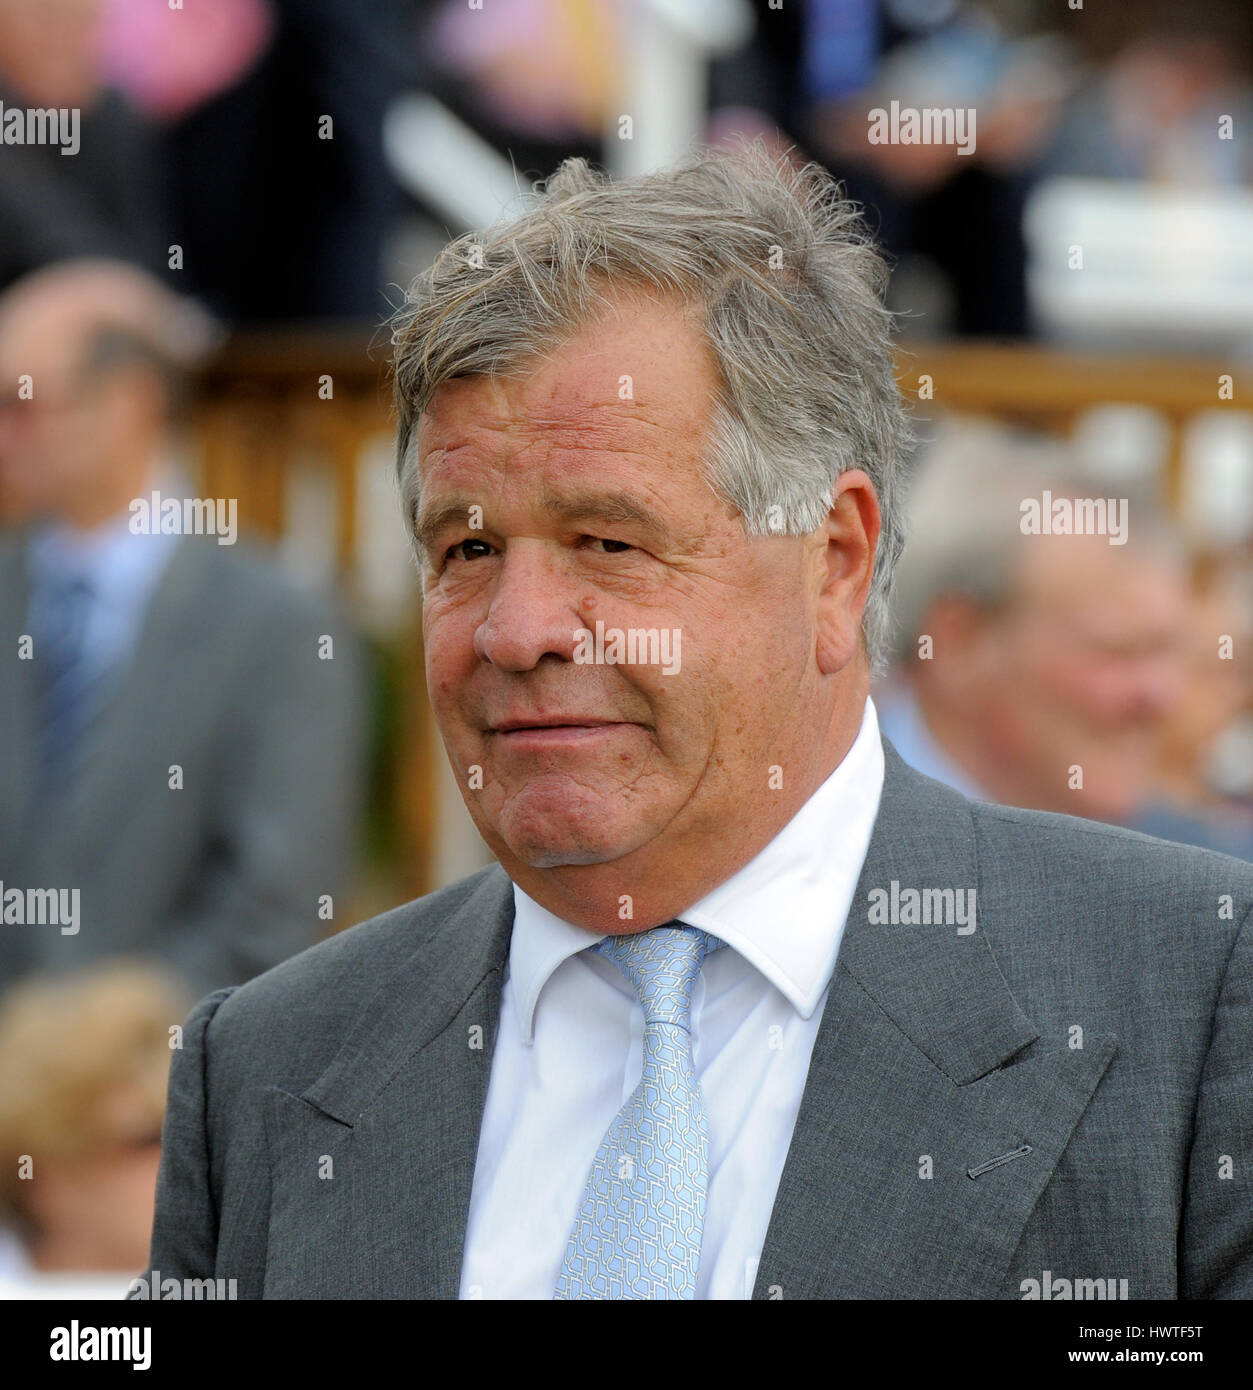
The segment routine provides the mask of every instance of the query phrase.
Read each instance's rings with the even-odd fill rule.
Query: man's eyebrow
[[[628,524],[637,526],[655,536],[662,548],[674,548],[676,544],[672,533],[658,513],[630,493],[564,495],[545,491],[540,498],[545,514],[555,520],[570,523]],[[419,546],[428,551],[438,535],[448,527],[465,527],[473,502],[459,497],[451,497],[426,507],[420,504],[414,521],[414,536]]]
[[[455,526],[466,526],[473,503],[460,497],[451,497],[429,506],[420,503],[414,518],[413,534],[418,545],[423,551],[427,551],[438,535],[446,529]]]
[[[641,500],[626,491],[607,494],[579,494],[565,496],[545,491],[542,495],[542,504],[546,514],[564,522],[598,522],[610,525],[621,524],[634,525],[650,532],[666,546],[674,545],[671,533],[660,515]]]

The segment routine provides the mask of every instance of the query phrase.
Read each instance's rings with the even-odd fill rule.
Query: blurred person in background
[[[520,172],[548,169],[553,158],[569,153],[597,159],[619,97],[623,48],[633,16],[624,0],[498,0],[488,21],[459,0],[443,0],[429,7],[429,21],[423,26],[422,41],[434,94],[487,141],[507,152]]]
[[[1184,652],[1185,693],[1164,725],[1158,758],[1155,802],[1136,827],[1165,838],[1208,845],[1253,861],[1253,607],[1253,585],[1237,554],[1208,556],[1199,568],[1193,618]]]
[[[411,38],[415,0],[372,0],[367,4],[328,0],[216,0],[194,24],[170,24],[144,0],[124,0],[124,80],[166,119],[163,132],[171,174],[174,239],[184,247],[188,287],[231,323],[348,319],[376,323],[388,307],[381,290],[384,243],[404,204],[384,155],[384,116],[393,97],[416,80]],[[201,74],[208,48],[228,79],[207,92]],[[170,81],[171,59],[180,80]]]
[[[129,260],[155,273],[166,267],[170,240],[165,171],[155,126],[107,79],[104,54],[108,7],[96,0],[0,0],[0,98],[6,113],[20,112],[25,133],[25,110],[63,110],[77,116],[77,149],[67,155],[60,144],[0,142],[0,289],[43,264],[70,257],[105,256]]]
[[[1029,11],[996,3],[881,3],[876,0],[806,0],[799,86],[807,101],[800,122],[802,139],[845,184],[851,197],[869,209],[871,223],[896,263],[890,305],[921,317],[923,330],[1016,337],[1029,331],[1023,212],[1039,156],[1051,141],[1069,85],[1066,50],[1055,38],[1031,30]],[[894,103],[905,110],[950,109],[968,123],[957,142],[927,143],[905,138],[871,139],[870,112],[891,110]]]
[[[170,975],[140,960],[114,963],[73,977],[31,978],[7,993],[0,1008],[0,1298],[123,1297],[136,1272],[144,1266],[152,1217],[172,1036],[190,1001]]]
[[[1023,534],[1023,501],[1124,494],[1125,488],[1080,480],[1062,445],[1016,438],[997,428],[956,428],[925,459],[910,503],[911,535],[899,570],[896,662],[892,681],[879,698],[885,730],[908,763],[975,798],[1135,826],[1151,802],[1158,740],[1184,693],[1184,646],[1191,622],[1186,559],[1176,539],[1145,496],[1128,496],[1123,543],[1108,534]]]
[[[1185,7],[1168,0],[1143,0],[1128,12],[1075,15],[1078,31],[1094,62],[1076,65],[1077,89],[1041,162],[1044,173],[1098,179],[1133,179],[1191,187],[1247,185],[1253,178],[1253,151],[1240,135],[1253,119],[1253,89],[1249,69],[1253,48],[1253,12],[1244,0],[1214,0],[1203,6]],[[1234,138],[1219,138],[1223,117],[1231,118]]]
[[[383,156],[383,122],[388,103],[417,69],[406,40],[415,23],[413,0],[374,0],[367,6],[332,0],[223,0],[177,8],[142,0],[0,0],[0,97],[6,110],[64,110],[79,122],[72,158],[54,143],[0,143],[0,288],[38,267],[63,259],[98,255],[131,261],[168,282],[175,278],[231,322],[348,318],[374,321],[388,308],[379,290],[384,240],[403,203]],[[285,274],[272,274],[272,255],[281,249]]]
[[[223,534],[185,534],[184,489],[168,466],[170,412],[191,338],[203,327],[192,311],[135,268],[111,263],[67,263],[38,272],[0,296],[0,645],[0,703],[6,714],[0,749],[0,877],[7,890],[57,886],[78,891],[81,916],[73,931],[7,914],[0,940],[0,984],[37,968],[60,968],[115,954],[152,953],[177,970],[195,993],[253,976],[332,930],[349,878],[364,772],[365,675],[355,636],[327,604],[292,588],[267,559]],[[136,530],[153,490],[182,510],[174,535]],[[215,517],[230,516],[232,499],[212,499]]]

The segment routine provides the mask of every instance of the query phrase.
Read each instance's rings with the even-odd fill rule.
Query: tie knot
[[[607,937],[592,948],[616,964],[632,985],[644,1011],[646,1024],[669,1022],[690,1027],[690,1002],[695,980],[705,957],[726,944],[720,939],[700,929],[675,922],[639,933]]]

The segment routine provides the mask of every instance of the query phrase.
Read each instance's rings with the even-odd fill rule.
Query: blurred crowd
[[[393,167],[384,133],[394,99],[422,91],[528,179],[575,153],[608,160],[631,30],[648,0],[370,0],[222,0],[185,9],[132,0],[0,0],[0,111],[50,107],[81,112],[78,151],[6,139],[0,145],[0,1142],[0,1296],[119,1295],[145,1262],[167,1066],[191,1001],[249,978],[351,922],[377,692],[362,635],[342,595],[296,584],[256,539],[190,526],[179,502],[197,492],[176,440],[196,402],[197,377],[229,329],[347,319],[375,328],[428,247],[459,231]],[[909,546],[900,570],[897,662],[876,691],[883,727],[909,762],[977,797],[1091,817],[1253,859],[1253,551],[1247,531],[1216,542],[1180,523],[1163,470],[1111,475],[1067,440],[940,416],[918,455]],[[754,0],[703,7],[744,27],[744,41],[709,45],[702,136],[715,143],[761,136],[828,164],[864,205],[895,266],[891,299],[917,333],[1026,337],[1041,331],[1031,298],[1026,212],[1034,188],[1058,177],[1246,193],[1253,173],[1249,142],[1221,138],[1223,117],[1246,130],[1253,114],[1247,5],[1066,8],[1033,0]],[[974,148],[866,141],[866,111],[893,104],[977,110]],[[1126,503],[1127,535],[1030,535],[1021,528],[1022,503],[1046,494]]]
[[[0,97],[7,108],[81,109],[80,149],[68,159],[52,144],[6,144],[0,192],[0,285],[52,260],[76,257],[119,257],[140,266],[180,291],[195,295],[231,323],[349,317],[376,320],[384,306],[379,280],[382,246],[400,197],[385,167],[380,134],[386,104],[406,81],[401,0],[374,0],[366,7],[329,0],[216,0],[213,5],[157,6],[142,0],[0,0]]]
[[[6,145],[0,193],[0,287],[54,258],[123,257],[199,298],[231,324],[349,317],[378,323],[392,286],[414,272],[413,259],[450,231],[439,196],[409,186],[386,149],[387,114],[400,94],[427,93],[525,180],[543,176],[569,153],[613,162],[631,63],[655,9],[670,47],[693,46],[695,74],[666,73],[703,91],[704,119],[692,135],[716,143],[761,135],[827,164],[862,205],[897,267],[892,300],[924,331],[1017,337],[1040,331],[1049,306],[1032,304],[1026,213],[1033,189],[1059,180],[1207,193],[1246,218],[1253,154],[1243,133],[1253,115],[1253,12],[1240,0],[1185,7],[1168,0],[1073,7],[1032,0],[711,0],[683,21],[682,8],[644,0],[494,0],[485,8],[457,0],[216,0],[212,6],[153,6],[146,0],[0,0],[0,98],[6,107],[80,108],[81,146],[72,159],[49,145]],[[867,112],[892,108],[972,111],[978,120],[968,148],[900,139],[871,141]],[[451,158],[441,177],[450,187],[467,178],[463,163]]]

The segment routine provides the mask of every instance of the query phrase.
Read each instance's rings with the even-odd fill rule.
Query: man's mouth
[[[507,745],[517,747],[557,747],[564,744],[575,745],[608,738],[618,731],[631,727],[628,723],[591,716],[564,714],[548,717],[522,717],[503,720],[491,728],[491,732],[501,738]]]
[[[597,717],[572,714],[562,714],[553,716],[537,717],[522,716],[503,720],[491,727],[493,732],[506,733],[535,729],[600,727],[620,722]]]

